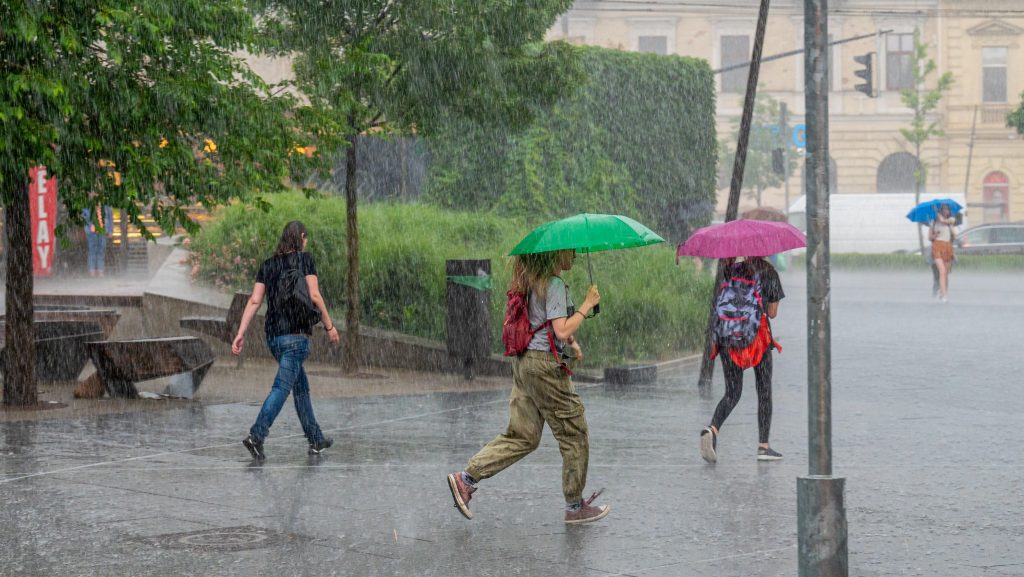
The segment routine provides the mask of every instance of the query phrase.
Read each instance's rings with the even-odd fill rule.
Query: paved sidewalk
[[[783,275],[788,295],[774,329],[786,352],[777,358],[772,441],[786,458],[773,464],[755,461],[756,407],[751,375],[743,399],[721,432],[719,464],[707,465],[698,457],[697,436],[722,392],[720,368],[716,372],[715,400],[700,399],[695,390],[696,366],[685,367],[646,387],[581,386],[593,437],[589,489],[607,488],[600,502],[612,505],[610,517],[591,526],[567,527],[562,523],[559,450],[548,433],[537,451],[499,476],[482,483],[471,504],[477,518],[467,522],[452,507],[444,478],[505,427],[508,382],[479,382],[472,391],[413,373],[381,372],[382,379],[314,376],[315,411],[337,444],[321,458],[309,458],[293,409],[286,406],[267,443],[268,461],[255,467],[240,444],[272,377],[273,366],[248,366],[230,386],[217,383],[233,369],[222,360],[204,387],[205,403],[166,403],[167,410],[0,423],[0,575],[92,575],[611,576],[796,576],[796,477],[807,472],[805,313],[802,272]],[[1020,284],[1019,275],[956,274],[949,305],[929,301],[929,274],[836,274],[832,277],[835,472],[846,477],[851,576],[1024,576],[1024,486],[1020,446],[1024,446],[1019,368],[1020,330],[1001,338],[994,332],[1024,315],[1024,291],[1006,290]]]

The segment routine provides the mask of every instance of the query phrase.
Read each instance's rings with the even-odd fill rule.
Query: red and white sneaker
[[[464,481],[461,472],[457,472],[447,475],[448,484],[455,503],[455,507],[458,508],[461,514],[468,519],[473,519],[473,514],[467,506],[472,497],[472,493],[476,492],[476,488]]]
[[[590,498],[581,501],[580,508],[574,511],[565,511],[565,524],[582,524],[596,521],[605,517],[610,511],[610,506],[604,505],[595,507],[591,505],[596,498],[602,493],[604,488],[592,494]]]

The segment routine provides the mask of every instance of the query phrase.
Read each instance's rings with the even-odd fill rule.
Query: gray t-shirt
[[[531,290],[529,301],[529,318],[532,330],[535,330],[546,321],[570,316],[574,312],[575,308],[568,292],[568,288],[562,279],[556,276],[550,278],[545,299],[534,298],[534,294]],[[548,338],[549,330],[554,340],[556,349],[561,355],[566,343],[556,338],[550,326],[536,332],[528,346],[528,350],[550,352],[551,348]]]

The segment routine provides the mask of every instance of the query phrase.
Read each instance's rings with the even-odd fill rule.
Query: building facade
[[[1006,114],[1020,103],[1024,85],[1024,2],[1013,0],[916,0],[910,3],[887,0],[832,0],[829,4],[828,34],[832,42],[865,35],[865,38],[831,46],[829,107],[832,194],[913,192],[917,162],[914,148],[899,131],[909,127],[913,114],[901,101],[900,90],[911,87],[915,29],[926,44],[937,71],[925,79],[924,88],[933,87],[941,73],[950,72],[955,80],[928,119],[944,131],[922,145],[921,158],[926,174],[925,192],[965,192],[971,223],[1024,219],[1024,138],[1006,124]],[[691,56],[706,59],[715,71],[750,60],[759,0],[732,0],[720,3],[703,0],[580,0],[551,29],[548,38],[616,49]],[[788,107],[791,127],[804,121],[803,54],[763,62],[758,89]],[[803,49],[804,43],[802,0],[776,0],[771,3],[763,57]],[[730,134],[741,112],[748,70],[742,68],[716,74],[719,135]],[[763,203],[781,208],[802,194],[802,162],[789,179],[789,195],[783,187],[766,191]],[[873,52],[874,98],[854,88],[864,81],[853,74],[864,67],[853,58]],[[719,191],[719,208],[723,210],[727,190]],[[744,197],[742,205],[751,206],[753,201]]]

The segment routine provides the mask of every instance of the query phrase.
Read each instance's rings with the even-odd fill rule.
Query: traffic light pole
[[[874,33],[860,35],[834,41],[827,43],[829,47],[854,41],[870,37],[879,37],[893,31],[891,28]],[[804,54],[805,49],[796,49],[794,50],[764,57],[759,61],[762,63],[797,55]],[[713,70],[714,74],[721,73],[743,68],[747,68],[751,65],[752,61],[741,63]]]
[[[832,476],[830,297],[829,214],[829,151],[827,15],[827,0],[805,0],[805,98],[807,137],[805,172],[807,211],[807,258],[808,442],[809,475],[797,478],[799,577],[849,577],[846,511],[844,499],[845,478]]]

